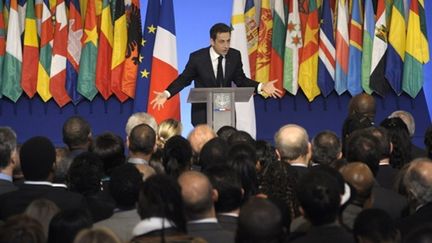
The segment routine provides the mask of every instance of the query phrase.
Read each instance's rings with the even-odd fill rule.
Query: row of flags
[[[346,92],[355,95],[364,92],[370,94],[374,93],[383,96],[392,90],[399,96],[404,92],[415,98],[423,86],[423,65],[429,61],[429,52],[426,27],[424,0],[388,0],[274,0],[272,6],[270,0],[261,0],[260,15],[256,16],[256,11],[253,0],[240,0],[243,4],[247,41],[250,72],[252,78],[260,82],[278,81],[276,86],[293,95],[297,94],[300,87],[310,102],[319,95],[326,97],[333,91],[340,95]]]

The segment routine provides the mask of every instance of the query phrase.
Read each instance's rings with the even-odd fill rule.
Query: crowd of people
[[[108,132],[93,137],[91,125],[80,116],[69,117],[64,123],[62,132],[65,148],[56,148],[47,137],[37,136],[17,145],[17,135],[10,127],[0,127],[0,243],[63,243],[176,242],[243,243],[356,242],[417,243],[432,242],[432,126],[424,132],[425,149],[412,144],[411,139],[415,131],[415,121],[408,111],[395,111],[378,124],[375,120],[375,101],[371,95],[361,94],[351,99],[340,137],[333,131],[325,130],[310,138],[306,129],[297,124],[285,124],[274,134],[274,141],[255,140],[247,133],[226,125],[217,131],[206,125],[197,125],[186,138],[182,136],[181,122],[170,119],[158,124],[152,116],[142,112],[133,114],[127,121],[124,137]]]

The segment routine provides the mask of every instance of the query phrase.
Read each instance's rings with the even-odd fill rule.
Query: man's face
[[[215,40],[211,39],[211,45],[218,54],[221,55],[225,56],[227,53],[230,47],[230,32],[225,32],[221,33],[217,33],[216,38]]]

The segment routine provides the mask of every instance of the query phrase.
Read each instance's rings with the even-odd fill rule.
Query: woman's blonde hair
[[[172,137],[176,135],[181,135],[182,131],[182,124],[178,121],[174,119],[168,119],[163,121],[159,124],[157,133],[158,137],[158,139],[157,144],[159,148],[163,148],[167,140]]]

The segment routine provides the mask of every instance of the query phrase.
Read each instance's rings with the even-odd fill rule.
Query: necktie
[[[223,87],[223,81],[224,83],[223,74],[222,61],[224,57],[221,54],[218,58],[217,72],[216,79],[217,82],[220,87]]]

